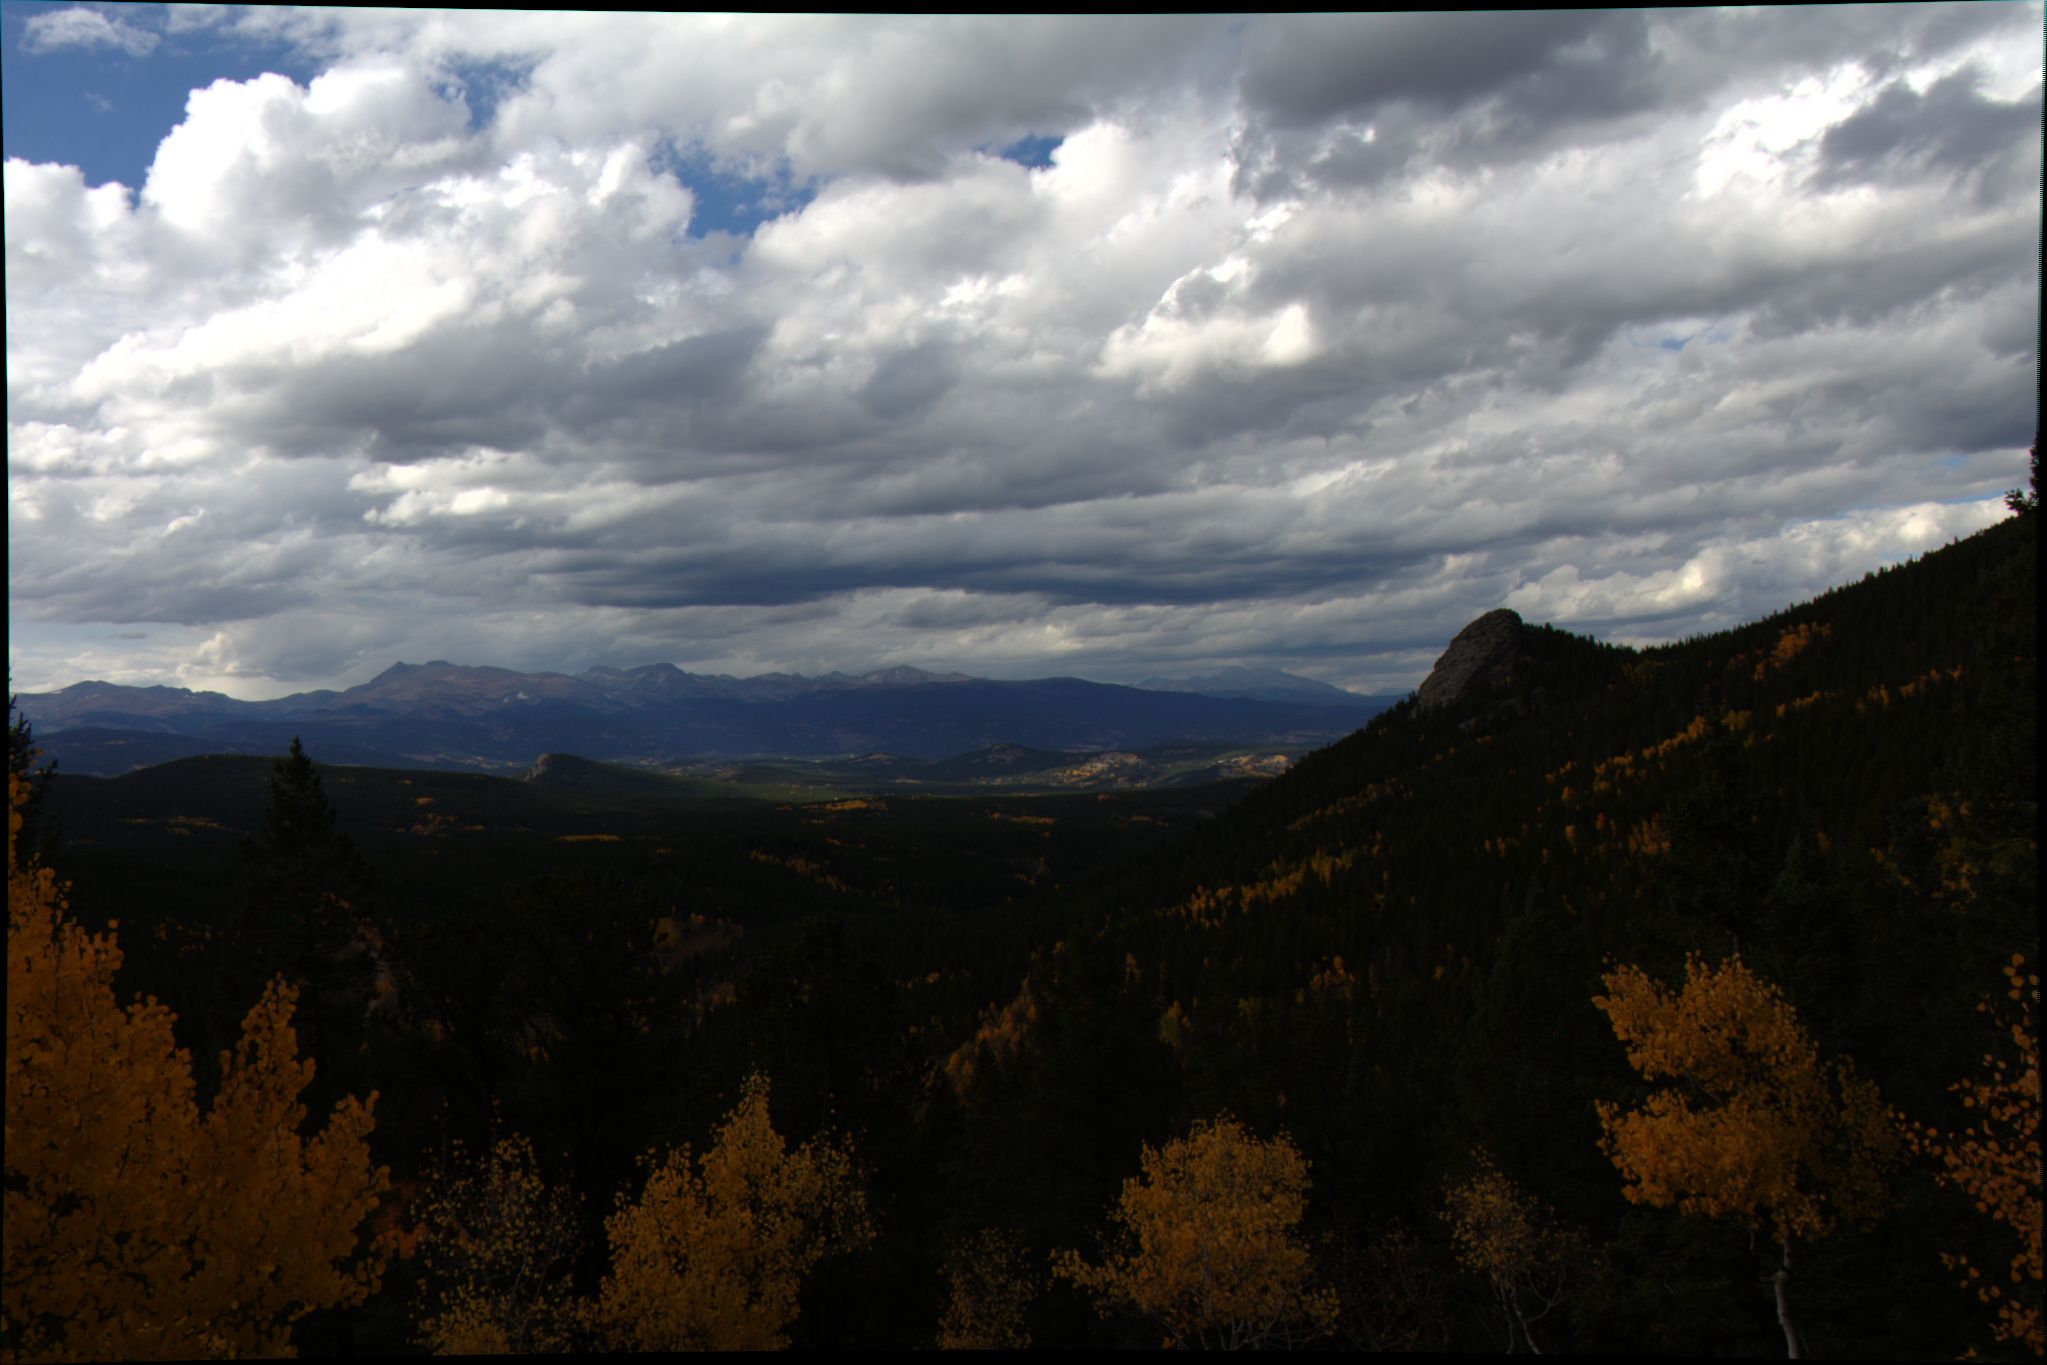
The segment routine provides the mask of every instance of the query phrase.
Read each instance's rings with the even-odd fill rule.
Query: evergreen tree
[[[234,928],[230,971],[245,984],[279,974],[300,993],[300,1033],[307,1053],[316,1060],[315,1098],[324,1101],[343,1092],[357,1069],[354,1053],[376,969],[365,930],[374,877],[348,837],[337,829],[337,816],[323,792],[319,773],[295,736],[288,755],[275,761],[269,784],[269,802],[261,835],[241,841],[245,888],[240,917]]]
[[[25,782],[25,796],[19,811],[23,827],[17,850],[18,866],[25,868],[30,857],[39,855],[48,863],[53,853],[54,838],[50,830],[37,831],[37,815],[58,765],[54,762],[38,765],[36,761],[41,752],[35,744],[29,719],[18,709],[18,697],[10,691],[9,706],[9,775]]]
[[[2038,512],[2038,468],[2039,442],[2036,434],[2036,439],[2030,451],[2028,488],[2024,490],[2016,489],[2009,490],[2005,497],[2006,504],[2015,513],[2021,516],[2028,516]]]

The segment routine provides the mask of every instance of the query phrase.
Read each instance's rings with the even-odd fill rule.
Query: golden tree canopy
[[[1312,1259],[1296,1228],[1306,1211],[1310,1164],[1285,1136],[1263,1141],[1225,1114],[1159,1149],[1143,1148],[1140,1176],[1126,1181],[1114,1217],[1113,1246],[1103,1265],[1089,1265],[1074,1251],[1056,1257],[1055,1272],[1093,1294],[1103,1314],[1122,1308],[1147,1316],[1166,1328],[1168,1346],[1250,1347],[1279,1344],[1329,1332],[1338,1310],[1333,1292],[1315,1287]]]
[[[713,1147],[695,1164],[687,1147],[671,1151],[653,1167],[638,1201],[626,1201],[607,1222],[613,1265],[600,1290],[594,1324],[607,1346],[620,1350],[778,1349],[787,1345],[786,1329],[797,1316],[799,1290],[810,1269],[827,1254],[865,1244],[873,1234],[850,1150],[816,1141],[790,1151],[770,1123],[768,1082],[758,1075],[749,1078],[740,1101],[716,1131]]]
[[[25,784],[10,776],[5,1152],[4,1309],[0,1309],[0,1354],[9,1359],[114,1359],[291,1354],[290,1325],[311,1309],[360,1303],[376,1285],[382,1261],[358,1254],[358,1230],[386,1186],[386,1171],[371,1166],[367,1142],[373,1101],[343,1100],[320,1135],[301,1139],[301,1094],[312,1068],[296,1058],[292,991],[274,981],[247,1017],[209,1113],[197,1110],[189,1056],[174,1045],[171,1011],[153,999],[121,1007],[112,984],[123,957],[112,932],[93,936],[68,917],[62,889],[49,869],[15,864]]]
[[[1607,993],[1592,1002],[1607,1015],[1633,1066],[1646,1080],[1672,1082],[1634,1110],[1599,1101],[1603,1148],[1625,1178],[1627,1199],[1700,1216],[1737,1218],[1753,1227],[1768,1225],[1779,1239],[1823,1235],[1842,1217],[1865,1222],[1881,1210],[1884,1174],[1897,1149],[1876,1086],[1857,1078],[1846,1058],[1825,1068],[1816,1046],[1781,993],[1734,957],[1713,968],[1692,955],[1682,990],[1670,990],[1633,965],[1606,974]]]

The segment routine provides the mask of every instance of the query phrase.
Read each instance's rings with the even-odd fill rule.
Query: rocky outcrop
[[[1417,692],[1417,708],[1425,712],[1452,705],[1478,688],[1488,688],[1507,682],[1524,653],[1524,624],[1515,612],[1504,608],[1483,614],[1455,636]]]

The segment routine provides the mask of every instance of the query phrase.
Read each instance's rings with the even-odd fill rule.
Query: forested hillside
[[[336,1123],[303,1177],[359,1235],[286,1250],[323,1274],[287,1277],[213,1225],[136,1313],[205,1313],[237,1272],[284,1285],[226,1344],[292,1340],[303,1353],[718,1346],[1229,1345],[1821,1356],[2038,1358],[2042,1351],[2037,1025],[2036,511],[1738,630],[1641,652],[1523,627],[1512,673],[1434,710],[1406,702],[1129,864],[1093,855],[1009,900],[947,901],[946,881],[906,900],[831,879],[834,850],[890,837],[883,811],[743,845],[763,899],[792,874],[806,887],[801,913],[692,898],[688,878],[576,861],[601,831],[514,865],[443,842],[431,898],[402,886],[332,820],[346,794],[302,762],[278,765],[265,818],[222,840],[206,898],[50,910],[55,886],[19,870],[10,879],[6,1353],[213,1348],[203,1335],[95,1335],[68,1266],[116,1229],[184,1247],[195,1233],[130,1189],[17,1166],[17,1113],[112,1130],[147,1122],[91,1093],[22,1109],[68,1022],[38,981],[91,968],[114,983],[96,1008],[155,991],[176,1011],[194,1125],[263,1123],[278,1107],[233,1106],[246,1069],[213,1058],[256,1029],[273,1055],[315,1059],[305,1133]],[[958,859],[984,827],[1008,840],[1073,813],[1016,800],[993,819],[931,820],[889,852],[906,866],[927,846]],[[106,964],[113,940],[164,944],[124,978]],[[64,935],[81,922],[111,935],[92,951]],[[28,864],[41,813],[9,845]],[[693,816],[666,813],[682,857]],[[376,1094],[370,1130],[346,1097]],[[118,1074],[138,1052],[90,1059]]]

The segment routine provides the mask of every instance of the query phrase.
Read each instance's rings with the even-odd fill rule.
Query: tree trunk
[[[1517,1346],[1515,1315],[1505,1289],[1495,1281],[1493,1285],[1497,1301],[1502,1310],[1505,1326],[1506,1354],[1516,1354]]]
[[[1790,1275],[1790,1245],[1788,1235],[1781,1237],[1782,1260],[1772,1277],[1778,1318],[1786,1340],[1788,1359],[1802,1359],[1804,1354],[1801,1339],[1791,1317],[1788,1305],[1787,1288]]]
[[[1514,1318],[1520,1329],[1522,1338],[1532,1354],[1539,1355],[1544,1354],[1534,1341],[1529,1329],[1528,1323],[1519,1306],[1518,1299],[1510,1291],[1509,1302],[1512,1306]]]

